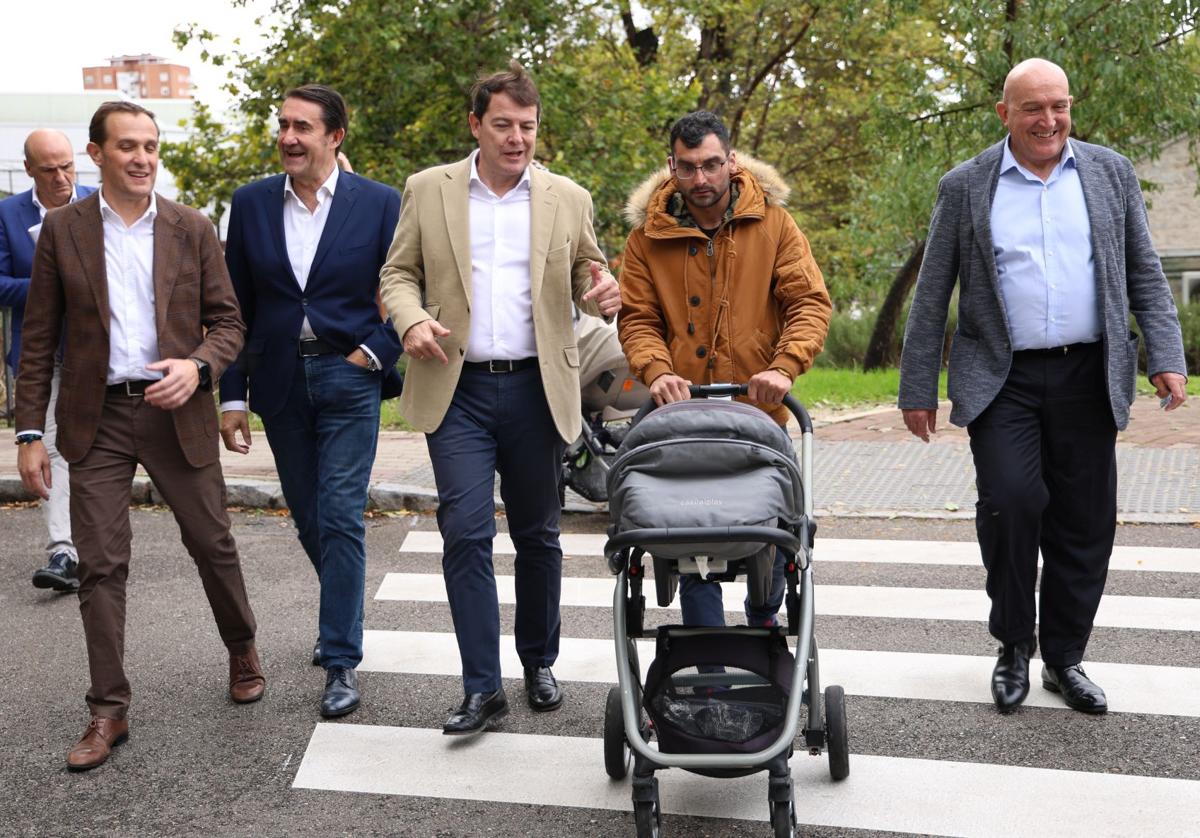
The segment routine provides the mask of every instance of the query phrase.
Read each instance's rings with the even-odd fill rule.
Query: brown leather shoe
[[[249,703],[259,700],[265,691],[265,680],[255,647],[251,646],[244,654],[238,655],[230,654],[230,680],[229,695],[235,703]]]
[[[128,738],[128,722],[124,719],[115,719],[93,715],[83,736],[67,755],[67,768],[73,771],[89,770],[100,765],[106,761],[114,747],[122,743]]]

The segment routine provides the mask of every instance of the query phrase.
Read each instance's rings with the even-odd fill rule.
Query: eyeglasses
[[[689,180],[695,177],[698,171],[702,171],[706,177],[712,177],[727,163],[728,157],[720,160],[709,160],[699,166],[684,162],[672,162],[672,169],[676,177],[681,180]]]

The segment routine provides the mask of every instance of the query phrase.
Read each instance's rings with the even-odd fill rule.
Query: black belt
[[[502,373],[509,373],[537,366],[538,361],[537,357],[531,357],[517,360],[495,360],[475,362],[465,361],[463,366],[468,369],[484,371],[495,374]]]
[[[112,384],[106,387],[106,393],[114,395],[120,395],[139,398],[143,396],[148,386],[154,384],[156,380],[130,380]]]
[[[330,354],[340,354],[339,350],[331,344],[318,338],[311,339],[300,339],[298,342],[298,357],[312,357]]]
[[[1027,357],[1048,356],[1063,356],[1074,352],[1078,352],[1097,348],[1102,344],[1098,341],[1092,342],[1083,342],[1055,347],[1019,350],[1014,352],[1014,356],[1018,355]]]

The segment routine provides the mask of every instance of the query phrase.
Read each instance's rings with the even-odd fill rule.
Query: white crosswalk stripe
[[[1015,836],[1193,836],[1200,817],[1200,782],[959,762],[854,755],[851,778],[837,785],[830,780],[824,761],[802,754],[791,759],[800,816],[809,824],[909,832],[931,835]],[[297,787],[371,793],[443,797],[450,791],[460,799],[622,810],[631,809],[628,786],[605,779],[601,743],[597,739],[490,732],[465,747],[449,747],[438,730],[323,723],[317,726],[294,783]],[[760,774],[714,785],[674,770],[659,773],[664,812],[749,820],[765,819],[764,779]],[[996,800],[1021,802],[996,818]],[[1067,806],[1070,817],[1047,817]]]
[[[978,546],[972,542],[849,539],[817,539],[816,556],[819,562],[859,562],[877,564],[911,564],[980,567],[981,563]],[[1200,573],[1200,551],[1182,548],[1116,546],[1110,564],[1110,570],[1194,573]],[[560,538],[564,555],[582,557],[601,556],[606,539],[604,534],[565,533]],[[410,532],[400,549],[400,553],[441,553],[443,545],[441,534],[435,531]],[[493,548],[495,555],[515,555],[515,547],[507,533],[498,533]]]
[[[824,682],[841,684],[849,695],[991,703],[987,685],[996,659],[989,657],[939,654],[820,649],[820,669]],[[1200,670],[1176,667],[1088,662],[1088,673],[1111,692],[1110,711],[1200,717]],[[447,632],[364,631],[364,658],[359,668],[365,671],[392,672],[427,675],[458,675],[460,671],[455,636]],[[616,684],[617,676],[612,640],[562,638],[555,674],[564,681]],[[521,679],[523,670],[511,636],[502,636],[500,645],[503,678]],[[1035,687],[1025,705],[1067,710],[1060,697]],[[654,654],[653,641],[639,641],[639,654],[644,671]],[[1032,671],[1036,680],[1040,664],[1035,658]]]
[[[939,835],[1002,836],[1020,835],[1065,836],[1200,835],[1200,780],[1152,776],[1134,766],[1120,773],[982,762],[976,750],[938,751],[949,758],[925,759],[854,752],[847,781],[831,782],[825,757],[811,758],[801,748],[792,760],[799,819],[805,825]],[[316,726],[295,779],[296,788],[626,812],[632,812],[629,783],[606,778],[598,730],[574,730],[584,737],[494,731],[467,743],[447,740],[438,729],[326,722]],[[995,657],[935,653],[916,648],[900,650],[821,648],[822,682],[842,684],[848,695],[893,701],[926,701],[944,707],[990,705],[988,684]],[[460,673],[456,640],[446,619],[441,631],[383,630],[372,626],[372,613],[398,614],[419,604],[446,606],[446,588],[441,574],[386,572],[369,605],[361,670],[376,678],[456,678]],[[1127,658],[1122,661],[1087,661],[1088,674],[1107,690],[1112,721],[1127,730],[1157,718],[1190,736],[1200,718],[1200,667],[1152,665],[1153,658]],[[818,615],[908,620],[914,626],[943,621],[980,624],[986,621],[989,600],[980,589],[829,585],[817,583],[815,603]],[[676,770],[658,772],[664,813],[756,822],[767,819],[765,775],[717,781]],[[975,543],[818,539],[817,562],[860,562],[872,565],[922,565],[927,576],[942,568],[980,566]],[[1096,619],[1097,627],[1134,632],[1173,632],[1185,649],[1200,630],[1200,597],[1107,595]],[[1139,593],[1174,593],[1182,574],[1200,573],[1200,549],[1116,548],[1111,568],[1138,572]],[[554,672],[566,684],[614,684],[616,665],[612,638],[563,637]],[[594,627],[610,617],[615,580],[598,569],[594,577],[573,576],[568,562],[561,601]],[[1058,697],[1039,686],[1040,660],[1031,663],[1032,688],[1024,706],[1068,723],[1076,719]],[[603,534],[566,534],[561,541],[567,557],[598,557],[605,541]],[[407,556],[440,554],[442,543],[437,532],[411,532],[399,552]],[[510,634],[500,644],[503,677],[520,680],[522,669]],[[724,585],[726,612],[741,614],[744,584]],[[496,574],[500,603],[514,603],[513,576]],[[511,540],[503,533],[496,538],[495,553],[512,555]],[[639,642],[643,668],[652,660],[653,642]],[[657,608],[652,580],[645,588],[649,607]],[[1020,801],[997,817],[997,801]],[[1069,817],[1047,817],[1069,803]],[[851,715],[851,749],[857,724],[867,724]],[[996,722],[1019,732],[1021,721]],[[913,735],[944,736],[950,732],[935,730]],[[631,817],[621,836],[635,834]]]
[[[818,613],[835,616],[964,621],[986,620],[989,604],[985,591],[977,590],[821,585],[815,594]],[[1095,626],[1155,630],[1200,631],[1200,601],[1185,598],[1118,596],[1107,595],[1102,599]],[[388,573],[376,594],[376,600],[442,602],[446,601],[445,582],[440,574]],[[615,582],[606,578],[564,577],[562,587],[561,605],[585,607],[611,607]],[[725,611],[741,612],[745,595],[744,585],[723,585]],[[496,575],[500,603],[515,604],[514,576]],[[652,585],[646,585],[647,603],[650,608],[658,608]],[[677,597],[669,608],[677,610],[680,604]]]

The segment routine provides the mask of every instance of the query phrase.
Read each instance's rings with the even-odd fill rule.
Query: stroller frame
[[[831,775],[839,781],[849,773],[843,690],[832,685],[822,697],[814,625],[812,557],[814,534],[812,487],[813,427],[805,406],[789,394],[783,402],[801,424],[800,477],[803,490],[801,522],[793,527],[750,526],[643,528],[611,534],[604,549],[611,570],[617,575],[613,601],[614,638],[618,680],[606,707],[605,760],[609,775],[619,780],[628,769],[629,755],[633,762],[632,793],[638,838],[661,835],[661,814],[655,770],[676,767],[709,776],[732,777],[768,770],[770,817],[776,836],[795,835],[796,819],[793,784],[788,761],[800,726],[801,705],[808,705],[803,742],[814,757],[829,746]],[[791,690],[784,713],[783,729],[773,743],[756,752],[740,754],[664,753],[648,745],[649,731],[641,705],[643,685],[634,637],[642,636],[645,605],[642,557],[654,545],[698,542],[757,542],[784,551],[786,563],[788,634],[797,637]],[[673,676],[675,684],[696,685],[758,682],[755,678],[724,673]],[[745,395],[746,385],[722,384],[689,387],[693,398]],[[622,731],[629,753],[624,754],[624,771],[613,765],[616,729],[610,716],[618,705]],[[656,406],[649,401],[633,420],[634,426]],[[832,730],[828,729],[822,704],[830,704],[829,720]]]

